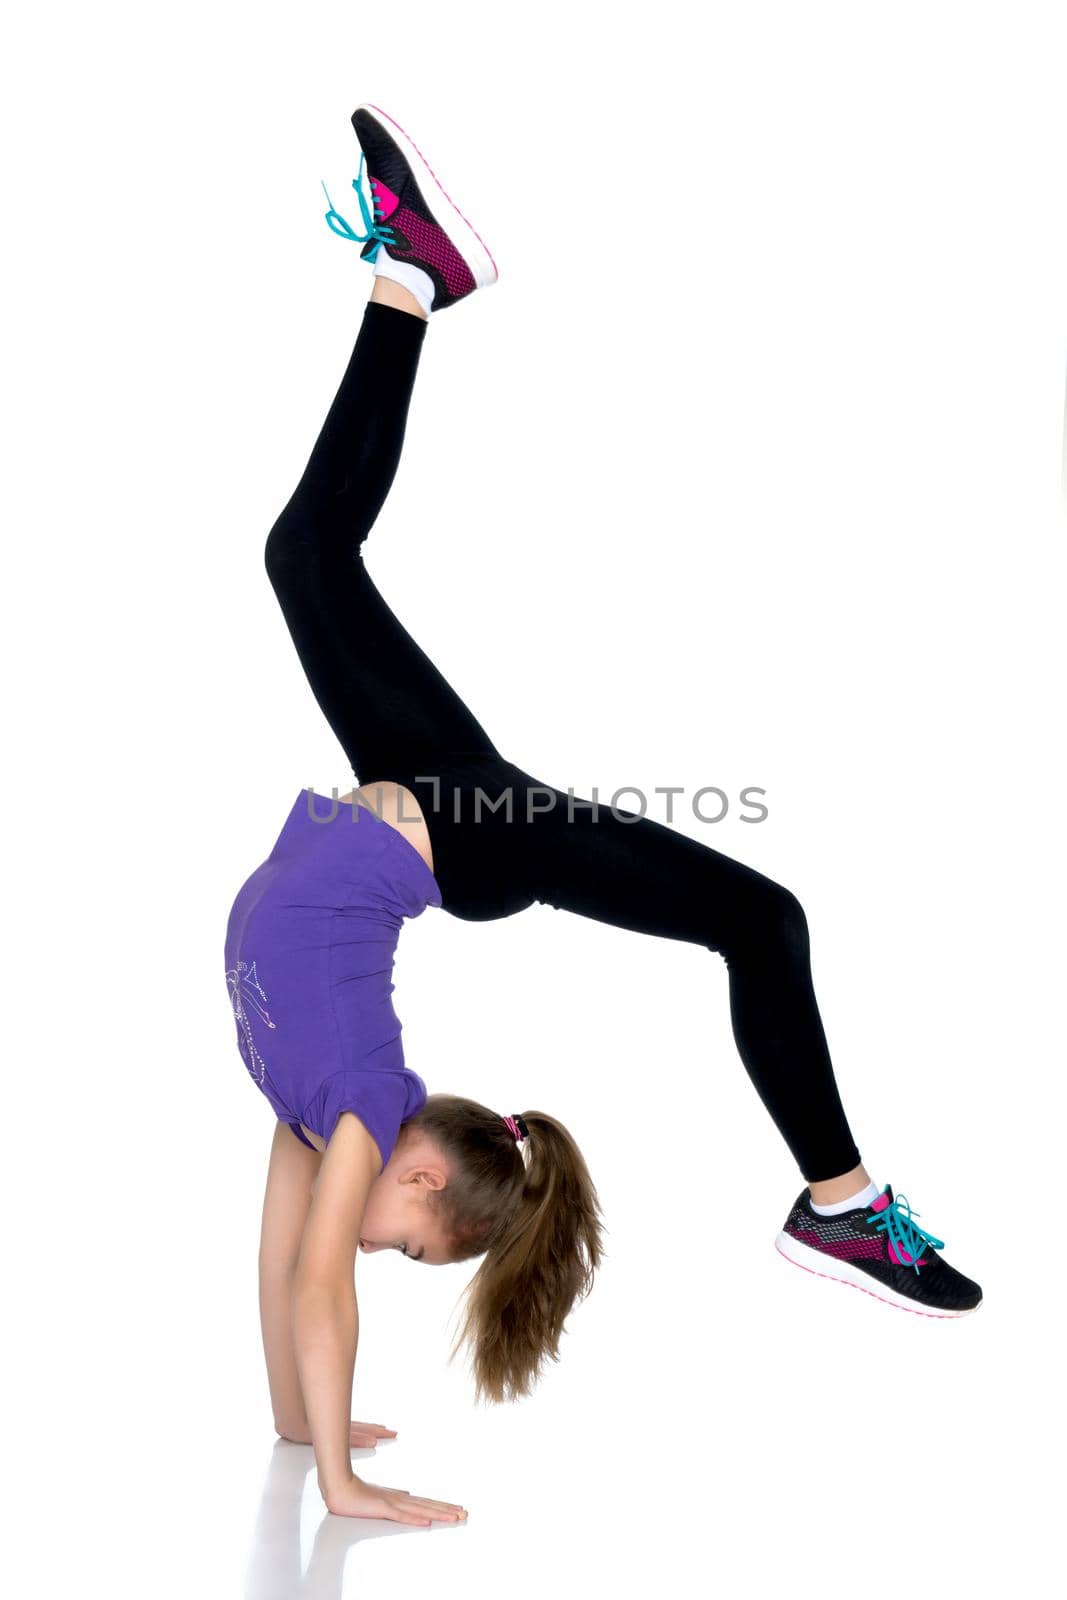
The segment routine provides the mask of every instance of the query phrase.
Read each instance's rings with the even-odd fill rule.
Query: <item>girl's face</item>
[[[442,1189],[447,1181],[447,1167],[437,1148],[426,1137],[410,1137],[399,1144],[371,1188],[360,1228],[359,1249],[364,1253],[393,1249],[398,1250],[407,1257],[430,1265],[445,1264],[449,1259],[447,1237],[431,1211],[428,1199],[430,1191]]]

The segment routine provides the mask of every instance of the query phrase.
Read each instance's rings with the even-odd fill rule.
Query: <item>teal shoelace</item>
[[[866,1219],[867,1223],[887,1233],[889,1239],[895,1246],[899,1258],[902,1251],[911,1257],[911,1264],[919,1275],[919,1259],[925,1246],[937,1249],[943,1248],[944,1242],[919,1228],[912,1219],[920,1213],[912,1213],[910,1203],[904,1195],[897,1195],[880,1213]]]
[[[365,259],[374,262],[383,243],[390,244],[394,242],[394,230],[380,220],[380,202],[376,193],[372,197],[373,212],[368,204],[361,186],[365,157],[365,153],[361,153],[359,168],[356,178],[351,181],[360,207],[363,224],[367,231],[364,235],[357,233],[346,219],[335,210],[324,181],[320,180],[330,208],[324,217],[328,225],[338,236],[362,244],[375,239],[374,249]],[[378,180],[371,180],[372,191],[376,186]]]

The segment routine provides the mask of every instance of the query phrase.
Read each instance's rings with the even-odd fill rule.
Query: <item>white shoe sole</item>
[[[786,1259],[810,1272],[855,1287],[896,1308],[931,1317],[959,1317],[977,1310],[981,1304],[961,1310],[938,1310],[926,1308],[882,1283],[874,1287],[876,1280],[848,1262],[830,1256],[809,1246],[783,1230],[779,1232],[775,1242],[776,1248]]]
[[[424,200],[434,219],[448,237],[469,268],[479,289],[497,282],[498,271],[488,248],[448,195],[422,153],[402,128],[382,109],[367,102],[356,108],[371,115],[383,128],[398,146],[414,172]]]

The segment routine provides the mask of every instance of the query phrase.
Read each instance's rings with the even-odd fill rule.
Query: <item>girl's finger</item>
[[[394,1511],[394,1519],[409,1524],[426,1526],[432,1520],[405,1507]]]
[[[418,1522],[423,1522],[427,1520],[427,1512],[421,1508],[417,1508],[409,1498],[405,1497],[404,1503],[398,1506],[386,1502],[388,1509],[395,1515],[406,1520]],[[399,1491],[389,1491],[395,1495]]]

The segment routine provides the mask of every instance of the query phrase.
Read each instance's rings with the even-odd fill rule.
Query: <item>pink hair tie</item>
[[[528,1138],[528,1131],[524,1119],[520,1116],[504,1116],[502,1119],[509,1130],[513,1139],[519,1141]]]

